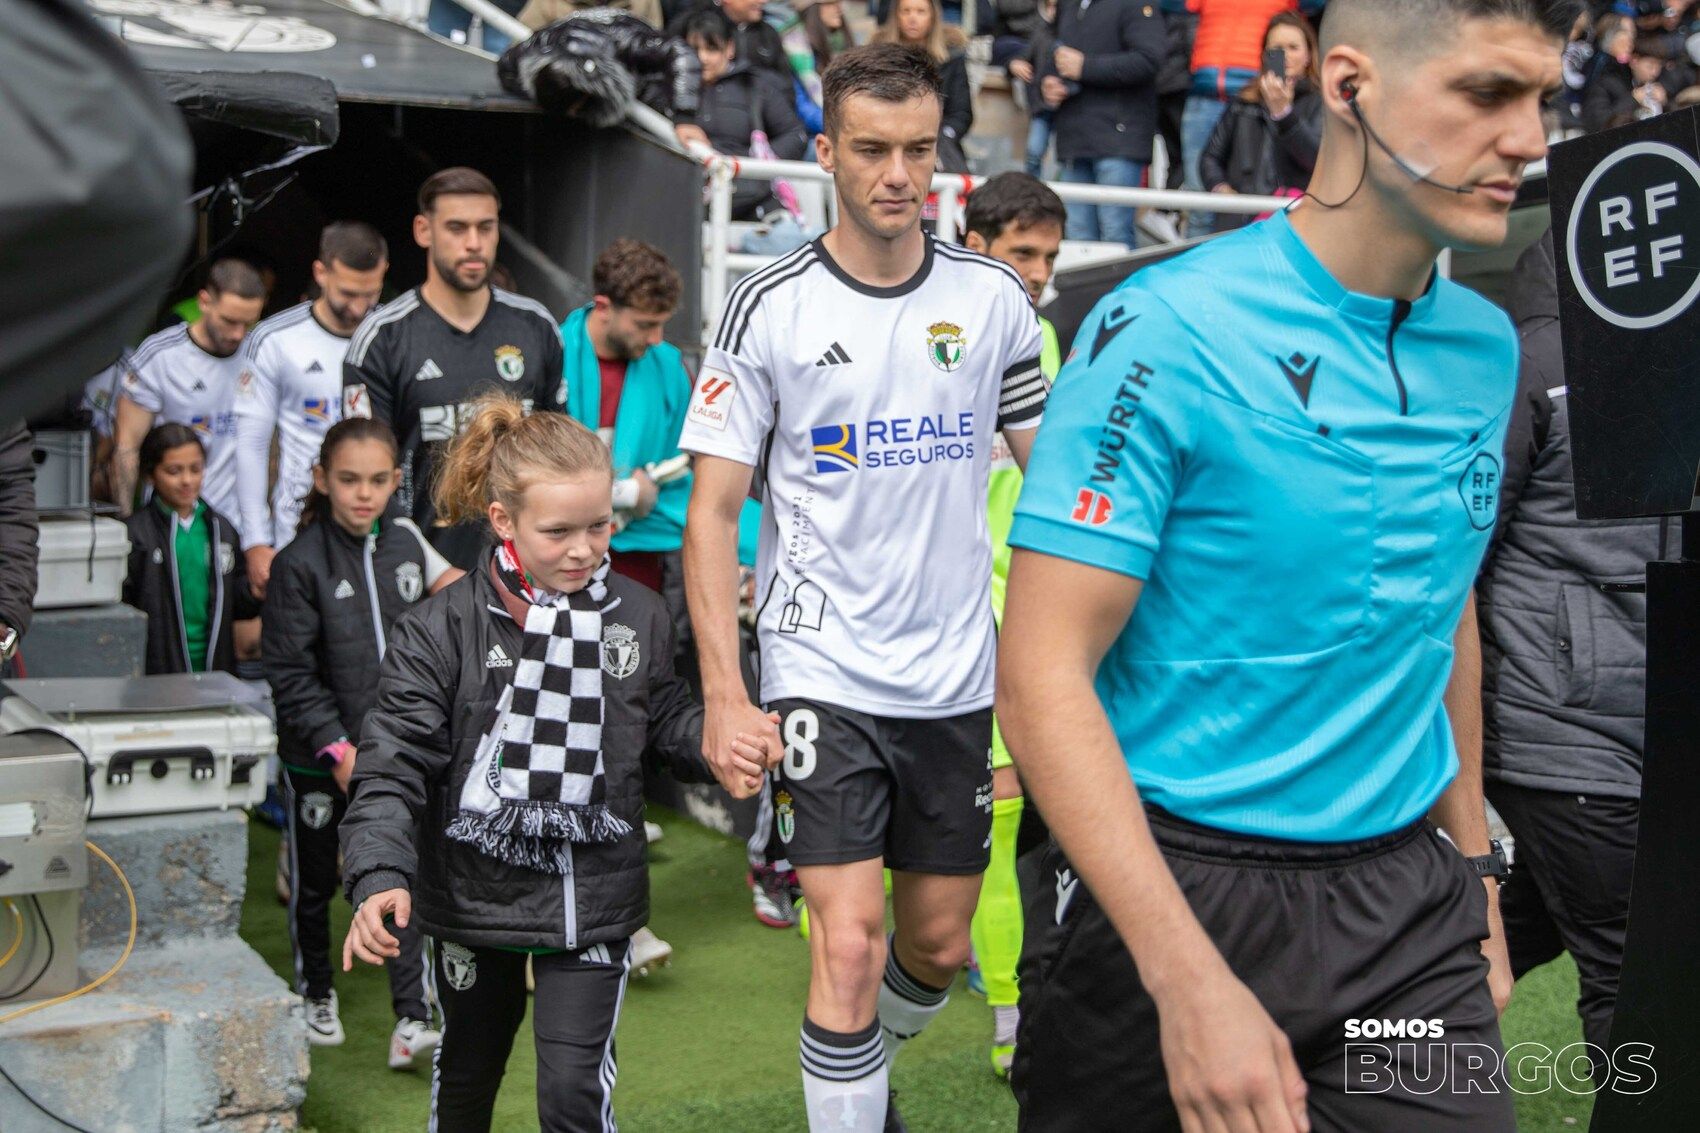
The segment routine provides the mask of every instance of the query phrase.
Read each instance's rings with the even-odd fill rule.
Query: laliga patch
[[[727,372],[713,368],[705,367],[700,374],[694,388],[688,411],[688,421],[723,432],[728,425],[731,408],[734,402],[736,389],[735,379]]]
[[[365,384],[349,385],[343,389],[342,402],[343,414],[345,418],[355,417],[368,418],[372,417],[368,391]]]

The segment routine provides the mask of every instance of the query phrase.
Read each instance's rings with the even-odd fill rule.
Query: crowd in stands
[[[738,157],[808,158],[821,123],[819,74],[835,55],[862,41],[905,43],[927,52],[940,68],[946,92],[938,170],[990,174],[1009,167],[1065,182],[1297,198],[1307,185],[1320,142],[1322,104],[1316,88],[1317,28],[1326,15],[1326,0],[980,0],[967,30],[961,6],[936,0],[696,0],[617,0],[611,9],[562,0],[504,0],[529,25],[559,36],[566,25],[581,24],[573,50],[592,55],[578,40],[614,31],[613,12],[624,9],[633,28],[607,50],[638,78],[638,97],[670,118],[685,145]],[[1700,1],[1596,3],[1577,19],[1565,57],[1565,91],[1553,102],[1553,136],[1601,130],[1700,101]],[[1131,207],[1076,204],[1069,209],[1068,238],[1134,244],[1139,240]],[[990,76],[1001,76],[1027,126],[1007,153],[991,142],[992,125],[976,133],[976,105]],[[1242,225],[1246,214],[1146,211],[1140,224],[1150,237],[1171,239]],[[773,218],[796,205],[756,181],[745,181],[735,192],[734,219]],[[549,107],[548,91],[523,89]]]

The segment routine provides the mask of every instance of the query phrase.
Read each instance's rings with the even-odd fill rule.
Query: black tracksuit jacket
[[[179,606],[176,566],[174,515],[151,500],[126,519],[130,548],[127,574],[122,593],[124,602],[148,615],[148,630],[145,655],[146,674],[190,673],[186,633]],[[209,592],[209,632],[206,670],[236,672],[232,621],[258,616],[261,604],[251,594],[237,528],[228,519],[208,505],[205,512],[213,558]]]

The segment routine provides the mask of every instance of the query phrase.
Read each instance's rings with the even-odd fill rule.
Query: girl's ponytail
[[[612,477],[611,459],[607,446],[593,433],[564,414],[553,412],[528,413],[517,399],[498,393],[479,398],[470,408],[471,417],[440,460],[433,496],[438,523],[446,525],[485,521],[491,501],[499,500],[512,513],[517,513],[526,487],[537,479],[570,477],[597,470]]]

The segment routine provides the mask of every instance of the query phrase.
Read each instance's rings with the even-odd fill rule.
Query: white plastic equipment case
[[[276,735],[261,694],[228,674],[219,672],[134,678],[74,678],[6,681],[7,696],[0,700],[0,734],[43,728],[73,743],[89,760],[92,818],[224,809],[258,804],[265,797],[267,760],[276,750]]]
[[[127,558],[130,547],[126,526],[116,519],[86,515],[42,517],[39,523],[39,583],[34,605],[38,610],[118,603],[127,572]]]

